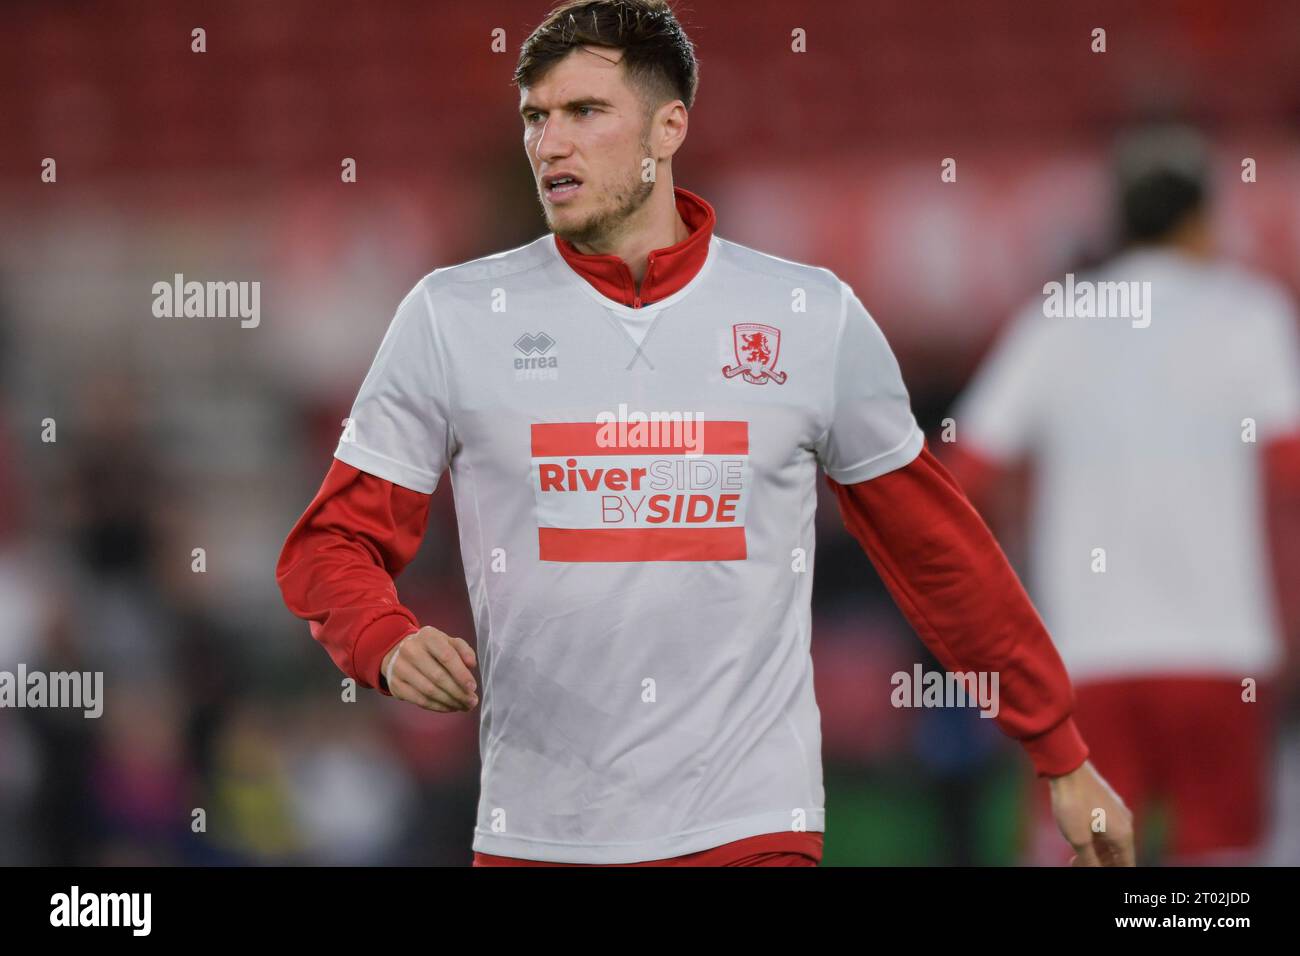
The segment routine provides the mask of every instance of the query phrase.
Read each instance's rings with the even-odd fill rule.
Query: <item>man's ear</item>
[[[656,151],[656,159],[670,159],[683,144],[688,128],[688,115],[682,100],[674,100],[660,106],[655,112],[652,122],[653,135],[652,144]]]

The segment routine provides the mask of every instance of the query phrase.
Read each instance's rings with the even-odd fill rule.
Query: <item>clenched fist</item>
[[[405,638],[384,656],[382,671],[386,676],[390,693],[397,698],[437,712],[469,711],[478,704],[477,683],[470,669],[477,666],[475,652],[465,640],[449,635],[431,626],[425,626]]]

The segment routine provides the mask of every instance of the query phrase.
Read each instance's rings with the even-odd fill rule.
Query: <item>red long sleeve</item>
[[[995,491],[1005,479],[1008,469],[1005,465],[971,449],[968,445],[954,443],[941,448],[940,453],[943,457],[940,463],[978,512],[995,526],[999,526],[997,519],[990,514],[990,509],[994,503]]]
[[[1266,526],[1273,583],[1281,625],[1293,668],[1300,657],[1300,433],[1274,438],[1263,446],[1263,468]]]
[[[288,535],[277,564],[276,578],[287,606],[297,616],[308,621],[312,636],[324,646],[338,667],[361,685],[389,693],[379,674],[383,658],[396,643],[420,626],[415,615],[400,603],[393,580],[417,553],[427,524],[431,496],[407,489],[334,459],[318,493]]]
[[[1040,776],[1058,776],[1078,768],[1089,754],[1071,716],[1074,694],[1065,668],[1028,596],[990,531],[953,479],[926,447],[911,464],[873,479],[846,486],[826,478],[836,495],[845,525],[862,546],[910,624],[946,669],[953,672],[986,671],[999,674],[999,714],[995,719],[1003,731],[1021,742]]]

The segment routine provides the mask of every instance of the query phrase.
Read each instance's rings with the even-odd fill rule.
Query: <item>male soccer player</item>
[[[672,158],[684,141],[698,80],[693,48],[666,2],[601,0],[557,7],[524,43],[516,71],[525,148],[551,235],[510,251],[430,273],[402,301],[365,379],[321,490],[289,535],[276,572],[286,601],[343,670],[362,685],[439,712],[471,709],[478,701],[477,654],[464,640],[419,622],[400,603],[392,580],[416,553],[439,476],[450,470],[482,667],[481,796],[473,844],[476,865],[618,864],[814,865],[821,860],[824,808],[819,720],[810,659],[810,602],[817,465],[824,467],[846,520],[919,634],[950,670],[999,672],[1001,729],[1022,741],[1039,774],[1049,778],[1059,824],[1083,864],[1132,862],[1128,810],[1087,762],[1087,750],[1071,719],[1072,687],[1047,633],[990,533],[952,480],[928,453],[889,345],[853,291],[829,271],[777,259],[716,237],[713,207],[672,182]],[[1094,833],[1095,808],[1109,823]]]
[[[956,407],[957,441],[948,464],[977,505],[990,501],[984,489],[1004,468],[1027,457],[1035,466],[1030,586],[1077,685],[1077,718],[1098,767],[1130,802],[1141,834],[1158,802],[1169,806],[1167,860],[1182,863],[1256,862],[1266,827],[1276,687],[1285,648],[1279,632],[1300,633],[1300,527],[1295,518],[1300,487],[1300,352],[1293,307],[1280,286],[1217,258],[1208,217],[1206,145],[1187,128],[1158,126],[1124,138],[1116,167],[1124,251],[1077,282],[1073,315],[1044,315],[1044,299],[1038,297],[1021,312]],[[1059,859],[1044,813],[1030,858],[1045,863]],[[1111,301],[1129,305],[1124,314],[1100,314]],[[1270,514],[1276,547],[1269,562]]]

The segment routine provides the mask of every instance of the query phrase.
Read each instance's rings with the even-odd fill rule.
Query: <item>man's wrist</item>
[[[392,670],[396,663],[405,642],[415,635],[418,631],[413,631],[400,639],[385,656],[380,677],[380,689],[391,694],[390,688],[392,676]]]
[[[1073,769],[1060,774],[1046,775],[1049,784],[1054,786],[1062,783],[1066,783],[1075,778],[1083,772],[1089,767],[1089,763],[1086,759],[1082,764]]]
[[[365,686],[374,688],[391,697],[391,691],[382,686],[383,666],[389,652],[402,640],[419,629],[419,625],[402,612],[382,617],[370,624],[360,635],[354,648],[354,663],[356,675]]]

